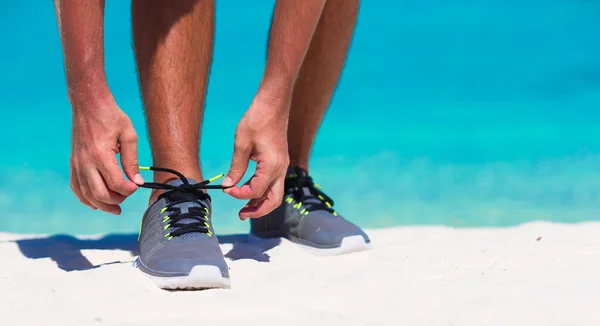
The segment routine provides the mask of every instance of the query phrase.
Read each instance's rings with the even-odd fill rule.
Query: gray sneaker
[[[316,185],[306,171],[298,167],[290,167],[286,175],[284,196],[282,204],[272,212],[260,218],[251,219],[251,229],[248,241],[259,241],[265,238],[284,237],[291,241],[301,245],[312,252],[319,255],[338,255],[370,249],[371,245],[370,240],[366,233],[357,226],[343,218],[333,207],[333,200],[321,191],[320,186]]]
[[[185,177],[176,171],[168,169],[153,167],[145,168],[141,167],[142,170],[152,170],[175,173],[179,178],[167,184],[147,183],[141,187],[166,190],[149,207],[143,217],[139,239],[140,254],[137,264],[138,268],[161,288],[166,289],[193,289],[216,288],[230,288],[229,272],[211,222],[211,198],[202,189],[218,189],[223,187],[207,185],[216,178],[199,183]]]

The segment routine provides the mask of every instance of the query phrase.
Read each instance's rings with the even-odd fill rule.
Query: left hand
[[[282,200],[285,175],[289,164],[289,158],[287,140],[287,131],[290,100],[264,96],[259,95],[255,97],[250,107],[238,124],[235,135],[234,152],[230,169],[222,184],[224,186],[236,185],[245,174],[250,160],[256,161],[256,170],[253,176],[243,185],[225,189],[224,192],[235,198],[250,201],[239,211],[239,216],[243,221],[247,218],[257,218],[267,214],[279,206]]]

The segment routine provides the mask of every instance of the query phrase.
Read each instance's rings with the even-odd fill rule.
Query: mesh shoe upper
[[[166,190],[155,202],[151,204],[144,215],[139,239],[140,253],[139,268],[152,276],[187,276],[194,266],[203,265],[217,266],[220,270],[223,277],[228,277],[228,267],[224,259],[211,223],[211,203],[210,196],[202,191],[202,185],[191,179],[180,179],[175,180],[164,186]]]
[[[343,239],[347,237],[361,235],[366,243],[370,242],[368,236],[359,227],[345,219],[333,208],[333,200],[324,193],[313,181],[306,171],[298,167],[290,167],[287,172],[283,202],[276,210],[258,219],[251,219],[251,232],[260,237],[274,237],[283,236],[297,242],[319,248],[335,248],[340,246]]]

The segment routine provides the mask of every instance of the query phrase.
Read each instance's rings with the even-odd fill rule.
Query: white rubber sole
[[[228,289],[231,287],[231,283],[230,279],[223,277],[220,270],[217,266],[202,265],[193,267],[193,268],[188,276],[164,277],[159,277],[143,273],[147,276],[160,288],[171,290],[189,290],[212,289],[218,288],[223,289]]]
[[[320,256],[331,256],[347,254],[368,250],[372,249],[371,243],[367,243],[361,235],[352,236],[346,237],[342,239],[340,247],[334,248],[318,248],[303,244],[297,242],[296,244],[315,255]],[[250,233],[248,236],[248,243],[254,243],[266,240],[269,238],[262,238]]]

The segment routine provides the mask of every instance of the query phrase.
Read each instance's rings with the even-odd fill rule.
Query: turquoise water
[[[512,225],[538,219],[565,222],[598,220],[600,211],[600,36],[599,2],[558,0],[420,1],[364,0],[346,71],[313,151],[312,172],[348,218],[366,227],[424,224],[463,226],[485,226]],[[14,1],[0,3],[0,29],[4,38],[0,53],[0,90],[4,140],[1,145],[0,176],[0,231],[89,233],[137,231],[148,193],[143,189],[126,201],[123,214],[118,217],[86,209],[70,192],[68,181],[70,110],[66,95],[60,45],[52,4],[48,0],[35,5]],[[217,35],[201,153],[206,174],[226,172],[231,157],[233,133],[237,120],[248,106],[259,81],[264,59],[266,36],[273,1],[217,1]],[[151,164],[131,47],[129,1],[107,1],[106,56],[108,80],[119,105],[130,115],[140,136],[140,159],[143,164]],[[248,225],[237,220],[236,212],[244,204],[215,192],[215,222],[218,232],[244,232]]]

